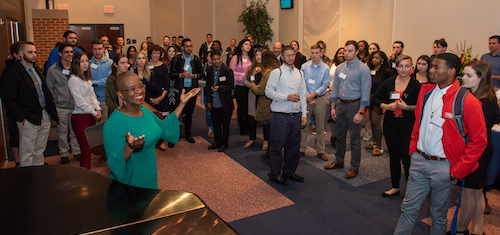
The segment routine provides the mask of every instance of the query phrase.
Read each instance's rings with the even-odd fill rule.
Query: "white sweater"
[[[95,117],[97,114],[97,110],[101,110],[100,106],[93,89],[91,81],[85,81],[73,74],[69,77],[68,85],[70,92],[73,97],[75,105],[74,109],[73,114],[91,114]]]

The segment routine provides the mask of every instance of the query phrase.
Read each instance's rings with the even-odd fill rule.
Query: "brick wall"
[[[61,18],[60,14],[53,17],[37,17],[33,16],[32,20],[33,26],[33,30],[34,42],[37,49],[37,57],[36,64],[42,68],[44,64],[47,60],[50,52],[55,46],[57,42],[62,42],[63,35],[65,31],[69,30],[69,22],[68,17]]]

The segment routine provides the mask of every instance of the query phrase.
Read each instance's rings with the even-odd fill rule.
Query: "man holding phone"
[[[221,55],[221,51],[212,51],[210,56],[213,64],[207,71],[206,76],[205,96],[206,94],[207,105],[211,112],[214,132],[214,137],[215,141],[212,145],[208,147],[209,150],[218,148],[218,152],[224,152],[228,147],[228,143],[230,123],[232,112],[234,108],[233,101],[231,93],[234,87],[234,77],[233,72],[226,64],[222,63]]]

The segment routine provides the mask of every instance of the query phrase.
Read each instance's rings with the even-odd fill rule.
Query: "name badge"
[[[342,72],[342,73],[339,74],[339,77],[343,79],[344,79],[348,76],[346,74]]]
[[[376,75],[376,71],[375,70],[371,70],[371,75]]]
[[[154,69],[154,65],[149,65],[149,67],[148,65],[149,69]]]
[[[314,79],[310,79],[309,78],[308,83],[314,85],[315,84],[315,80]]]
[[[445,118],[444,120],[441,116],[437,115],[434,115],[431,119],[431,124],[433,124],[439,127],[442,127],[443,123],[444,125]]]
[[[402,97],[400,97],[400,93],[392,92],[390,94],[390,99],[393,100],[398,100]]]
[[[244,58],[241,60],[245,63],[249,60]]]
[[[250,81],[253,82],[255,81],[255,75],[251,75],[250,77]]]
[[[190,66],[186,64],[184,67],[184,71],[188,71],[190,67]]]
[[[219,78],[219,82],[225,82],[227,80],[226,77],[227,76],[222,76],[220,77]]]
[[[192,85],[192,79],[190,78],[184,78],[184,87],[191,87]]]
[[[63,75],[70,75],[70,70],[63,69],[62,72]]]
[[[92,70],[93,69],[97,69],[98,67],[98,65],[93,63],[91,65]]]
[[[394,61],[392,64],[392,68],[396,68],[396,63]]]

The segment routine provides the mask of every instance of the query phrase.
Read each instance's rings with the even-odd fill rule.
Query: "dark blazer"
[[[300,70],[303,63],[307,62],[307,58],[299,52],[297,52],[296,55],[294,64],[296,68]]]
[[[22,122],[25,119],[36,125],[41,125],[42,115],[42,108],[39,103],[38,96],[35,86],[30,76],[20,61],[16,61],[13,66],[13,69],[6,73],[2,83],[2,95],[3,102],[8,114],[16,121]],[[55,103],[52,95],[49,90],[44,76],[39,68],[35,65],[33,65],[42,82],[42,88],[46,103],[45,109],[54,121],[59,122],[58,118]]]
[[[184,65],[185,61],[183,55],[183,53],[180,54],[176,56],[175,56],[173,60],[173,64],[171,74],[171,79],[175,80],[175,85],[178,90],[179,88],[179,91],[183,89],[183,83],[184,81],[182,77],[181,79],[181,75],[184,71]],[[193,73],[194,77],[192,81],[192,86],[188,88],[186,88],[186,93],[190,90],[199,86],[198,81],[198,80],[202,79],[203,75],[203,69],[200,58],[192,53],[193,57],[191,61],[192,75]]]
[[[219,80],[218,87],[219,85],[218,93],[221,100],[222,105],[225,112],[230,112],[234,109],[233,100],[231,93],[234,88],[234,78],[233,71],[226,65],[222,63],[219,74],[219,78],[225,76],[227,81],[220,82]],[[212,103],[212,95],[213,93],[211,88],[214,84],[214,75],[213,77],[214,68],[212,65],[207,71],[205,94],[207,99],[207,103]]]
[[[395,84],[396,76],[384,81],[373,95],[371,101],[374,106],[381,107],[379,106],[383,103],[389,104],[395,101],[390,99],[390,93],[395,91]],[[411,78],[401,98],[408,105],[416,105],[421,85],[416,79]],[[403,118],[405,125],[411,129],[415,120],[415,115],[413,111],[402,110]],[[384,124],[391,123],[391,120],[395,118],[393,112],[394,111],[387,110],[384,119]]]

